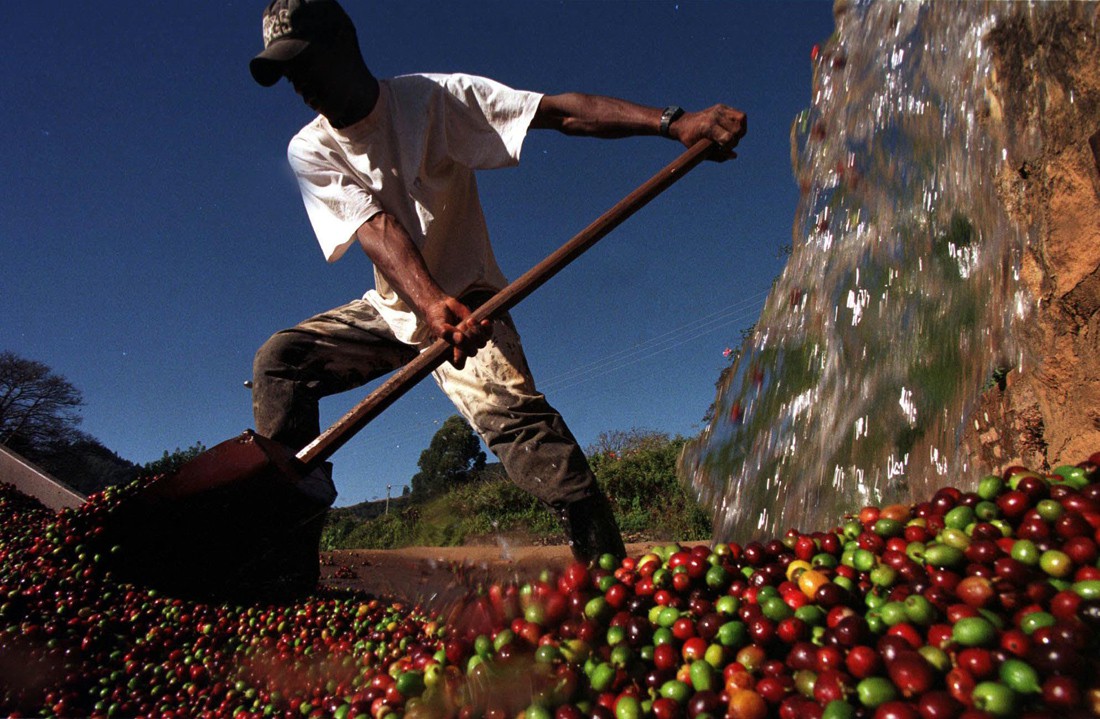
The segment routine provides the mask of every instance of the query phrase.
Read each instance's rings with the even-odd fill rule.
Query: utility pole
[[[384,513],[388,515],[390,499],[390,494],[392,486],[391,484],[387,484],[387,490],[385,510]]]

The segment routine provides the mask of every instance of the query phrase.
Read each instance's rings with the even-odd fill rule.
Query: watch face
[[[670,124],[684,114],[684,110],[677,106],[670,106],[665,108],[661,117],[659,131],[662,136],[668,136]]]

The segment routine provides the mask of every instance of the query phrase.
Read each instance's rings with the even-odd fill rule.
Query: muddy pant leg
[[[253,391],[254,418],[258,432],[298,450],[320,434],[318,406],[320,398],[355,388],[416,358],[416,349],[397,341],[369,303],[359,300],[311,318],[289,329],[276,333],[259,349],[254,360]],[[316,485],[315,498],[325,496],[320,511],[311,511],[289,534],[286,547],[273,548],[265,564],[290,593],[310,591],[319,579],[318,549],[325,516],[324,506],[336,497],[329,466],[302,481]]]
[[[555,511],[563,521],[575,556],[586,561],[606,552],[624,556],[625,550],[606,498],[601,491],[581,449],[560,415],[536,389],[523,352],[519,337],[509,318],[494,322],[493,339],[460,371],[447,363],[435,372],[436,381],[503,464],[511,480]]]
[[[253,407],[256,431],[295,449],[299,449],[320,435],[318,404],[322,397],[353,389],[406,363],[417,356],[416,349],[395,340],[387,327],[367,301],[356,301],[313,317],[291,328],[276,333],[256,353],[253,370]]]

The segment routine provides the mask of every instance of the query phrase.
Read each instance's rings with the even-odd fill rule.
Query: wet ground
[[[543,570],[560,571],[571,562],[572,558],[567,546],[514,546],[484,545],[456,547],[415,547],[396,550],[343,550],[322,553],[322,581],[326,586],[363,591],[380,596],[394,597],[416,602],[435,602],[456,599],[491,583],[536,579]],[[654,542],[627,544],[628,556],[637,557],[654,547]]]

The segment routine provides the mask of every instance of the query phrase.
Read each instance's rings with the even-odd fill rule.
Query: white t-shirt
[[[297,177],[309,218],[327,260],[334,263],[357,241],[355,231],[376,213],[385,211],[397,219],[419,249],[433,278],[447,294],[458,297],[475,289],[498,290],[507,284],[492,252],[473,171],[517,165],[522,143],[542,96],[536,93],[517,91],[489,79],[466,75],[420,74],[381,80],[378,104],[366,118],[346,128],[336,129],[321,115],[305,127],[289,142],[288,159]],[[363,297],[378,310],[400,340],[415,345],[429,340],[427,330],[376,267],[374,288]]]

